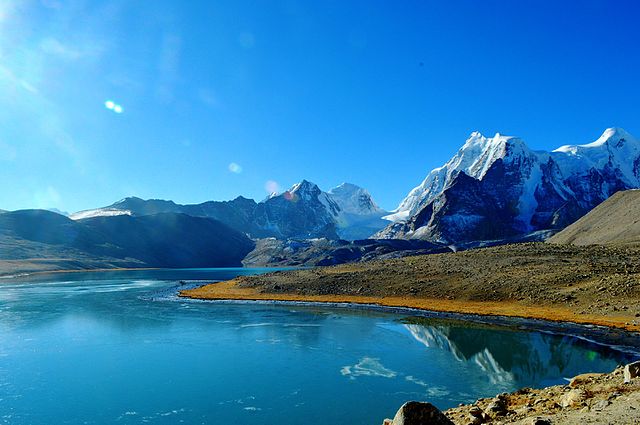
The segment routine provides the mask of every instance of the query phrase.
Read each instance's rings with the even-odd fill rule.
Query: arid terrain
[[[592,210],[586,215],[548,240],[549,242],[554,243],[581,245],[614,243],[618,245],[640,246],[640,190],[628,190],[618,192]]]
[[[429,310],[481,314],[528,317],[543,319],[607,325],[636,331],[640,331],[640,249],[630,247],[561,245],[542,243],[528,243],[478,249],[461,252],[428,255],[283,272],[276,272],[258,276],[242,277],[230,281],[181,292],[183,296],[206,299],[268,299],[366,303],[420,308]]]
[[[628,383],[624,383],[622,366],[609,374],[586,374],[577,376],[565,385],[554,386],[541,389],[524,388],[510,394],[502,394],[493,398],[481,399],[472,404],[450,409],[444,412],[449,419],[457,425],[488,423],[517,424],[527,425],[538,424],[562,424],[571,425],[594,424],[640,424],[640,378],[635,378]]]

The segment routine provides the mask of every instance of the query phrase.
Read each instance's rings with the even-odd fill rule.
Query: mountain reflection
[[[464,326],[408,324],[404,325],[416,341],[431,349],[436,349],[445,351],[458,361],[481,370],[492,384],[507,387],[530,385],[536,382],[543,382],[550,376],[572,377],[584,369],[585,363],[613,359],[612,355],[604,347],[572,337],[536,332],[521,331],[489,326],[473,326],[465,321]]]

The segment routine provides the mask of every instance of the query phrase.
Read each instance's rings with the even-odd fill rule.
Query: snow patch
[[[132,212],[128,210],[115,209],[111,208],[103,208],[101,209],[87,210],[74,213],[69,216],[72,220],[81,220],[89,218],[100,217],[109,217],[114,216],[127,215],[131,216]]]

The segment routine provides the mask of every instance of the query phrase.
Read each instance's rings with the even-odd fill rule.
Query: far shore
[[[179,292],[180,297],[192,299],[213,301],[218,300],[304,302],[323,304],[350,304],[413,309],[434,312],[484,316],[497,316],[548,321],[600,326],[620,329],[631,332],[640,332],[640,325],[629,324],[627,317],[588,315],[578,315],[570,309],[554,307],[532,306],[523,306],[517,303],[505,302],[468,301],[426,298],[382,296],[324,295],[309,295],[262,293],[253,288],[239,287],[237,279],[209,284],[200,287]]]
[[[526,243],[448,253],[355,263],[301,270],[276,272],[253,276],[241,276],[232,280],[182,291],[179,296],[204,300],[242,300],[364,304],[391,307],[402,307],[437,312],[509,317],[602,326],[640,333],[640,250],[636,248],[595,246],[581,247],[540,243]]]

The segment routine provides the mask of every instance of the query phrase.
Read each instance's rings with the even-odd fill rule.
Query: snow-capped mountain
[[[364,216],[369,215],[376,215],[385,213],[385,210],[381,209],[375,202],[369,192],[365,189],[350,183],[342,183],[336,187],[332,188],[328,193],[339,206],[343,213],[350,214],[360,215]]]
[[[353,184],[347,183],[342,184],[330,190],[328,194],[336,203],[340,208],[340,213],[337,219],[337,232],[342,239],[352,240],[368,238],[388,224],[382,217],[388,214],[388,212],[379,207],[375,202],[369,192],[365,189]]]
[[[132,211],[124,209],[112,208],[102,208],[87,210],[80,211],[72,214],[69,217],[74,220],[81,220],[89,218],[98,217],[114,216],[125,215],[133,215]]]
[[[475,131],[452,159],[443,166],[430,172],[423,182],[409,193],[396,210],[385,218],[396,221],[375,236],[382,238],[418,238],[450,243],[506,238],[546,229],[559,229],[571,223],[619,190],[640,187],[640,142],[621,128],[609,128],[595,142],[583,145],[563,146],[551,152],[531,151],[521,139],[497,134],[490,139]]]
[[[331,239],[364,239],[386,226],[388,222],[379,218],[389,213],[379,208],[366,190],[355,185],[345,183],[333,189],[328,193],[322,191],[316,184],[303,180],[282,193],[274,193],[259,203],[247,198],[239,197],[231,201],[211,201],[200,204],[185,205],[177,204],[172,201],[154,199],[146,200],[134,197],[125,198],[107,207],[77,212],[69,216],[75,220],[84,220],[89,218],[127,215],[136,217],[164,213],[179,213],[199,217],[213,218],[222,222],[232,228],[256,238],[273,237],[284,239],[289,238],[312,238],[325,237]]]
[[[261,228],[269,231],[278,238],[302,238],[325,237],[331,239],[339,238],[349,240],[366,239],[389,223],[380,217],[389,214],[377,205],[367,190],[350,183],[344,183],[326,192],[322,191],[315,183],[304,180],[281,194],[273,194],[257,205],[253,221]]]
[[[306,238],[325,237],[331,239],[337,239],[336,227],[336,220],[340,213],[340,208],[330,196],[320,190],[318,186],[306,180],[302,180],[283,193],[271,196],[258,204],[253,215],[253,221],[260,228],[279,238]]]
[[[141,216],[163,213],[174,212],[181,212],[182,206],[169,201],[155,199],[145,200],[135,197],[126,197],[107,207],[80,211],[69,215],[72,220],[79,220],[96,217],[116,216],[120,215]]]

